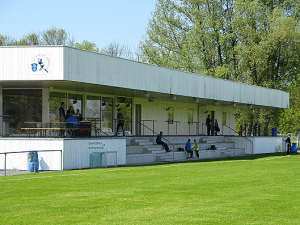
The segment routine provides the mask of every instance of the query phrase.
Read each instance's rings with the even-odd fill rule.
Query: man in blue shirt
[[[159,135],[158,135],[156,139],[156,143],[159,144],[163,145],[166,151],[166,152],[170,152],[171,150],[170,151],[168,146],[164,141],[163,143],[162,138],[163,132],[161,131]]]
[[[187,153],[187,159],[189,159],[193,157],[193,156],[190,139],[188,139],[188,141],[185,146],[185,149]]]
[[[73,137],[78,135],[78,131],[74,130],[72,130],[78,128],[78,119],[71,113],[69,118],[66,120],[67,128],[71,128],[72,129],[71,132],[71,136]]]

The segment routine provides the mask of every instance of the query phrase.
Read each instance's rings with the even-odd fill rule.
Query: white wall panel
[[[18,47],[0,47],[0,80],[63,80],[63,48],[54,46],[42,47]],[[47,69],[48,73],[43,70],[40,71],[39,69],[34,73],[31,66],[35,61],[38,57],[45,57],[45,66],[47,62]]]
[[[66,80],[83,82],[97,84],[136,90],[142,90],[161,93],[179,95],[184,96],[218,100],[231,102],[234,101],[239,103],[286,108],[289,100],[289,94],[281,91],[243,84],[215,78],[193,74],[128,60],[107,56],[100,54],[67,47],[53,46],[37,46],[31,47],[27,46],[19,47],[0,47],[0,80]],[[49,59],[49,73],[45,74],[32,72],[31,65],[35,56],[44,55]]]
[[[126,139],[103,139],[99,140],[95,139],[37,139],[34,138],[30,139],[0,139],[0,144],[2,147],[0,152],[22,152],[27,151],[50,150],[63,150],[63,169],[73,169],[90,168],[90,154],[94,152],[100,152],[117,151],[117,161],[118,165],[122,165],[126,164]],[[39,164],[39,170],[61,170],[61,153],[57,151],[55,152],[38,152]],[[7,154],[7,159],[6,168],[9,169],[28,170],[27,153],[13,153],[11,154]],[[115,165],[115,154],[107,154],[108,166]],[[4,154],[0,154],[0,169],[4,169]]]

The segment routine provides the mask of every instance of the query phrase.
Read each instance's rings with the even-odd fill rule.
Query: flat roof
[[[245,84],[177,70],[167,68],[155,65],[109,56],[94,52],[63,46],[0,46],[0,80],[4,88],[29,88],[50,87],[55,89],[70,90],[76,90],[99,93],[104,92],[108,94],[115,95],[133,97],[144,97],[164,99],[176,99],[176,101],[194,101],[201,105],[221,105],[230,106],[235,105],[239,108],[243,108],[251,106],[258,108],[272,107],[279,108],[289,108],[289,93],[277,90]]]

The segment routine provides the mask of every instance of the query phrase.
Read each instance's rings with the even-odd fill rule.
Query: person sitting
[[[73,106],[70,106],[68,110],[67,109],[67,113],[66,118],[68,119],[71,115],[71,114],[75,115],[75,112]]]
[[[157,135],[156,142],[158,144],[163,145],[166,151],[166,152],[170,152],[171,151],[166,143],[162,141],[162,137],[163,133],[162,130],[158,136]]]
[[[78,127],[78,119],[74,116],[75,115],[71,113],[69,118],[66,120],[67,128],[70,128],[71,130],[70,134],[71,134],[72,137],[77,136],[78,136],[78,131],[74,129],[77,129]]]

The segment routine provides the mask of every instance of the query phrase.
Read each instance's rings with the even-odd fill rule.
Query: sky
[[[154,12],[156,0],[50,0],[46,1],[36,0],[0,0],[0,35],[9,36],[17,40],[28,34],[33,32],[37,33],[49,29],[53,26],[63,29],[78,42],[85,40],[95,43],[99,49],[107,46],[110,43],[114,41],[123,45],[128,45],[132,49],[136,49],[145,34],[145,29],[151,16],[151,12]]]

